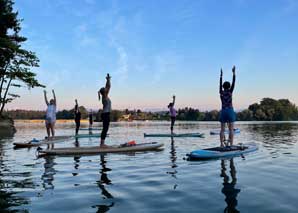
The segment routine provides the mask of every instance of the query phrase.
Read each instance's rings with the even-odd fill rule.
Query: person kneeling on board
[[[77,100],[76,98],[75,103],[74,114],[74,118],[76,126],[75,134],[77,135],[79,131],[80,127],[81,116],[81,112],[80,112]]]
[[[169,103],[169,105],[168,105],[171,121],[171,125],[170,130],[171,128],[171,134],[175,134],[174,133],[173,131],[176,118],[177,113],[175,107],[174,109],[175,99],[175,94],[173,97],[173,102]]]
[[[235,66],[233,66],[232,70],[233,74],[233,78],[232,85],[228,82],[227,81],[222,84],[222,80],[223,72],[221,68],[220,81],[219,90],[222,106],[220,114],[221,130],[220,135],[220,139],[221,147],[223,147],[225,142],[225,126],[227,123],[229,130],[229,145],[233,145],[234,133],[234,123],[236,120],[236,114],[234,111],[232,101],[232,97],[235,85],[236,76],[235,73]]]
[[[101,116],[103,127],[101,134],[101,138],[100,145],[101,148],[107,148],[110,146],[105,145],[105,138],[106,138],[109,127],[110,121],[111,103],[111,101],[109,97],[108,96],[111,86],[110,78],[111,80],[111,78],[109,74],[107,74],[106,79],[106,83],[105,87],[102,87],[98,92],[98,98],[100,102],[101,97],[102,95],[102,100],[103,108]]]
[[[45,122],[47,133],[47,139],[50,140],[50,134],[51,132],[53,138],[55,135],[55,131],[56,113],[56,107],[57,105],[56,98],[54,90],[52,90],[53,95],[53,99],[50,100],[50,102],[48,102],[46,91],[44,89],[44,96],[47,107],[46,114]]]

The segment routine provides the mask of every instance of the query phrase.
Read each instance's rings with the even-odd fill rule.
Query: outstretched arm
[[[236,69],[234,65],[232,69],[233,75],[232,85],[231,88],[231,92],[233,92],[235,86],[235,82],[236,78],[235,69]]]
[[[106,82],[105,91],[106,95],[108,95],[111,87],[111,83],[110,80],[111,78],[109,74],[107,74],[106,78]]]
[[[172,103],[174,107],[175,101],[175,94],[173,97],[173,102]]]
[[[223,72],[221,68],[220,79],[219,88],[219,92],[221,95],[222,91],[222,78]]]
[[[54,101],[55,103],[53,104],[57,105],[56,97],[55,94],[54,90],[52,90]]]
[[[44,90],[44,97],[46,105],[49,105],[49,103],[47,99],[46,90]]]

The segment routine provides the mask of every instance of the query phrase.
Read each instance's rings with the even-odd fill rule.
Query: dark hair
[[[103,87],[99,90],[98,95],[99,100],[102,98],[99,96],[104,96],[104,94],[105,88]]]
[[[100,90],[101,95],[103,96],[104,95],[105,87],[102,87]]]
[[[173,103],[169,103],[168,105],[168,109],[169,108],[173,106]]]
[[[231,85],[230,82],[227,81],[223,83],[223,87],[225,90],[230,89]]]

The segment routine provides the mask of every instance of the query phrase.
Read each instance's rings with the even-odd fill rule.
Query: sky
[[[74,105],[74,99],[78,99],[80,105],[94,109],[102,107],[97,98],[97,91],[105,85],[105,77],[108,72],[112,77],[112,86],[110,95],[113,109],[135,109],[152,110],[165,109],[174,93],[176,97],[176,107],[194,107],[203,110],[220,109],[220,102],[218,90],[220,68],[224,73],[224,80],[232,81],[231,69],[235,64],[237,78],[233,101],[236,110],[243,109],[265,97],[286,98],[298,105],[298,47],[298,1],[294,0],[152,0],[38,0],[16,0],[14,7],[19,13],[19,18],[23,18],[21,34],[28,38],[24,48],[34,51],[40,60],[40,67],[35,69],[39,82],[47,86],[49,99],[53,88],[56,92],[58,109],[71,109]],[[25,109],[44,110],[46,106],[43,99],[43,89],[29,89],[22,88],[17,91],[22,97],[8,105],[8,109]]]

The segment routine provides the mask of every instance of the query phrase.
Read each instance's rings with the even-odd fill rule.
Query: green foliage
[[[298,108],[292,103],[288,100],[287,99],[283,99],[277,100],[269,98],[265,98],[260,102],[260,104],[256,103],[249,106],[248,110],[250,111],[249,113],[251,114],[252,120],[256,120],[275,121],[280,121],[297,120],[298,118]]]
[[[57,117],[57,119],[74,119],[74,108],[70,110],[66,110],[58,111],[56,115]],[[86,119],[88,116],[88,112],[85,107],[81,106],[80,105],[79,109],[81,113],[81,117],[82,119]]]
[[[5,106],[8,103],[19,97],[17,94],[12,94],[8,92],[12,87],[19,88],[23,85],[29,88],[40,87],[45,87],[36,80],[36,74],[31,72],[31,68],[38,67],[39,60],[33,52],[23,49],[22,50],[22,45],[27,39],[27,38],[20,36],[19,33],[21,29],[20,24],[22,20],[17,19],[18,13],[13,11],[13,4],[14,4],[12,0],[0,0],[0,116],[1,116]],[[14,81],[18,81],[20,83],[15,83]]]

